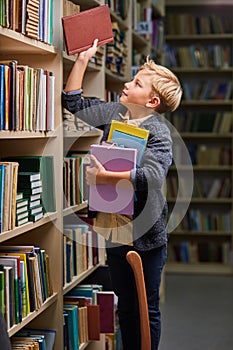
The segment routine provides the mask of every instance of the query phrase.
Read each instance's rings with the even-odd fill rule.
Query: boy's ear
[[[146,107],[153,109],[157,108],[160,104],[160,100],[159,96],[155,96],[151,97],[151,99],[146,103]]]

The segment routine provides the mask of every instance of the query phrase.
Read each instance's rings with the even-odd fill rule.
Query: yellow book
[[[108,141],[112,141],[113,132],[116,130],[120,132],[132,135],[137,137],[142,138],[147,140],[149,135],[149,131],[145,129],[141,128],[138,127],[134,125],[128,124],[114,120],[113,120],[111,124],[109,135],[108,137]]]
[[[144,129],[131,124],[125,124],[125,123],[113,120],[111,124],[110,129],[108,140],[108,141],[127,148],[133,148],[137,150],[137,166],[140,165],[146,147],[149,134],[149,130]]]

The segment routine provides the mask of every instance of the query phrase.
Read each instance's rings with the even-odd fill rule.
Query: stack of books
[[[149,131],[132,125],[116,121],[112,121],[108,138],[108,142],[98,145],[95,144],[91,145],[91,154],[95,156],[98,161],[103,165],[106,170],[116,172],[130,171],[137,168],[141,161],[147,142]],[[103,184],[91,185],[89,188],[89,207],[90,211],[96,211],[108,213],[113,213],[131,215],[134,213],[134,190],[131,183],[124,181],[124,183],[119,181],[115,186],[110,184]]]
[[[44,216],[43,211],[43,207],[41,199],[42,187],[42,181],[40,172],[19,172],[18,175],[18,191],[22,192],[23,193],[23,197],[28,201],[28,215],[29,221],[33,221],[33,222],[37,221],[43,217]],[[25,218],[26,216],[26,211],[25,213]]]
[[[27,198],[24,198],[23,192],[19,192],[21,193],[17,193],[16,202],[16,226],[20,226],[27,223],[29,220],[28,206],[28,202],[29,202]]]

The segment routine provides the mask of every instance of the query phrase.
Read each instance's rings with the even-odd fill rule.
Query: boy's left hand
[[[95,39],[92,46],[88,49],[84,51],[80,52],[80,53],[77,58],[77,60],[82,61],[87,61],[87,62],[96,54],[98,46],[98,39]]]
[[[106,174],[106,171],[102,164],[97,160],[95,156],[91,155],[90,157],[91,161],[91,166],[88,166],[86,169],[86,181],[88,185],[94,185],[100,182],[101,181],[98,181],[105,172]]]

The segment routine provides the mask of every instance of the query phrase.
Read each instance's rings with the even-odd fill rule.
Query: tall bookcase
[[[62,11],[62,5],[60,1],[53,6],[53,18],[54,38],[53,45],[30,37],[6,27],[0,27],[1,60],[15,60],[21,65],[27,65],[34,68],[40,68],[51,71],[55,76],[54,99],[54,130],[50,131],[12,131],[0,130],[0,158],[12,156],[37,156],[48,155],[54,157],[55,183],[55,188],[61,188],[62,184],[62,172],[63,148],[62,144],[63,142],[61,125],[62,121],[62,116],[60,104],[60,98],[62,86],[62,60],[60,51],[61,39],[61,33],[60,18]],[[0,245],[34,245],[45,249],[50,259],[50,263],[51,277],[53,289],[53,295],[45,301],[39,309],[30,313],[19,323],[11,327],[8,331],[10,338],[26,326],[41,328],[54,329],[56,330],[55,348],[59,348],[63,341],[62,330],[63,326],[62,314],[60,311],[62,307],[62,294],[61,290],[62,282],[62,261],[61,257],[62,247],[62,193],[56,190],[56,211],[54,212],[45,214],[44,218],[34,223],[32,222],[1,233],[0,240]]]
[[[171,67],[180,79],[183,87],[184,95],[180,108],[170,116],[170,120],[184,141],[190,155],[194,180],[192,197],[186,215],[177,213],[176,218],[177,223],[176,228],[170,235],[168,271],[178,272],[219,273],[232,274],[232,250],[233,246],[232,225],[233,212],[232,201],[232,122],[233,118],[232,89],[233,67],[232,55],[233,33],[232,20],[233,8],[231,0],[221,2],[215,0],[199,1],[167,0],[166,4],[165,64]],[[186,205],[189,200],[186,195],[187,165],[179,145],[176,149],[177,164],[171,167],[168,179],[168,192],[171,211],[175,204],[178,189],[177,178],[178,172],[181,180],[179,189],[181,193],[180,206]]]
[[[76,57],[68,57],[64,50],[63,35],[61,20],[63,13],[63,1],[51,1],[53,12],[52,26],[53,30],[53,40],[49,44],[23,34],[5,26],[0,26],[0,43],[1,47],[0,60],[16,60],[19,64],[51,71],[55,77],[54,100],[54,131],[0,131],[0,157],[31,156],[54,156],[54,181],[55,189],[56,211],[45,215],[42,219],[34,223],[29,223],[11,230],[0,234],[0,245],[35,245],[45,249],[50,258],[50,270],[53,289],[53,295],[46,300],[38,310],[30,313],[19,323],[7,330],[10,337],[16,334],[25,327],[55,329],[56,333],[54,349],[62,349],[63,343],[63,296],[97,268],[91,268],[79,275],[74,277],[70,283],[63,286],[63,223],[71,214],[79,212],[87,206],[86,202],[63,209],[64,196],[63,189],[63,161],[68,149],[75,147],[81,150],[87,150],[91,144],[99,141],[101,134],[98,130],[91,130],[84,133],[76,131],[63,130],[63,115],[61,105],[61,91]],[[131,79],[132,53],[133,48],[145,56],[152,52],[152,36],[139,35],[132,26],[133,6],[138,3],[145,8],[152,8],[151,19],[164,18],[164,5],[163,0],[154,1],[150,0],[142,1],[125,0],[126,14],[121,18],[120,14],[115,12],[117,1],[91,0],[77,0],[73,2],[80,6],[81,11],[93,7],[108,3],[111,9],[111,20],[116,23],[116,28],[124,37],[123,59],[124,63],[121,72],[106,68],[105,62],[107,57],[106,47],[103,49],[102,64],[89,63],[83,86],[84,94],[88,96],[94,96],[106,100],[107,91],[114,92],[114,99],[121,92],[124,82]],[[157,61],[161,60],[161,43],[160,46],[153,48]],[[83,344],[80,348],[97,349],[98,344]],[[104,264],[104,251],[100,255],[100,264]],[[160,41],[163,36],[162,21],[160,27]]]

